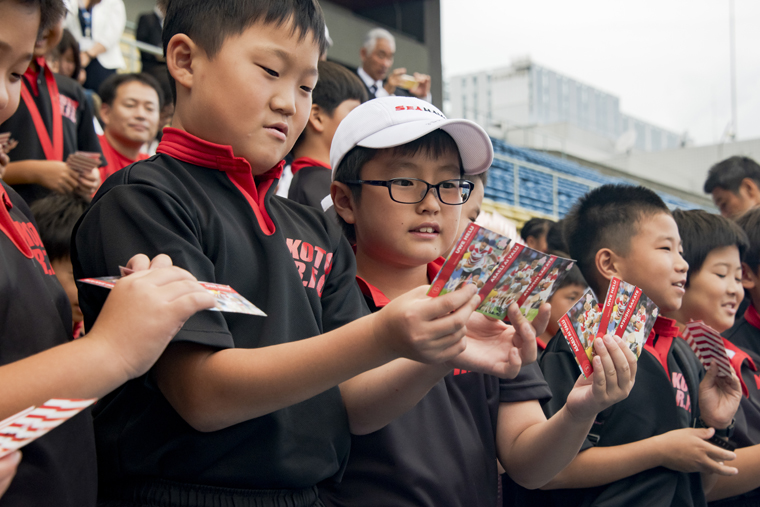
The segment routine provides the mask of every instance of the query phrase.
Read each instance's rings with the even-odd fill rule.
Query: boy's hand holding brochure
[[[610,333],[601,338],[596,338],[593,343],[593,347],[595,354],[591,362],[592,368],[592,374],[588,378],[584,375],[580,375],[567,399],[566,408],[573,416],[581,420],[595,417],[597,413],[626,398],[633,387],[637,368],[637,357],[625,344],[621,338]]]
[[[373,314],[377,326],[378,336],[394,337],[397,343],[389,343],[390,349],[398,356],[429,364],[446,362],[457,356],[465,349],[466,343],[465,339],[466,325],[472,313],[480,302],[474,286],[470,285],[462,290],[434,299],[425,296],[428,286],[422,286],[393,300],[380,312]]]
[[[549,305],[542,306],[536,318],[531,323],[521,313],[517,305],[513,303],[508,310],[508,316],[512,325],[508,325],[503,322],[486,316],[478,312],[474,312],[467,323],[467,345],[464,351],[448,363],[453,367],[470,371],[476,371],[507,379],[515,378],[522,367],[535,361],[537,356],[536,336],[542,333],[548,322],[550,311]]]

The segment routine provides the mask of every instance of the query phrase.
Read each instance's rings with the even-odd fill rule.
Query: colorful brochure
[[[622,339],[638,359],[658,314],[658,308],[640,289],[617,278],[612,278],[604,303],[599,304],[592,290],[588,289],[581,298],[559,321],[560,328],[575,354],[577,361],[586,378],[592,373],[591,363],[594,354],[593,343],[594,339],[609,334],[614,334]]]
[[[210,311],[216,311],[246,314],[260,316],[266,316],[266,314],[228,285],[205,282],[199,282],[202,286],[214,295],[216,299],[216,307],[207,309]],[[109,276],[111,277],[87,278],[78,280],[78,282],[94,285],[109,289],[112,289],[121,276]],[[120,268],[124,277],[132,271],[125,268]]]
[[[433,282],[428,294],[435,297],[452,291],[470,282],[478,286],[481,304],[476,311],[502,321],[507,315],[507,308],[515,302],[528,320],[534,320],[540,306],[549,299],[561,279],[573,265],[572,260],[545,254],[513,242],[505,237],[471,223],[463,234],[452,253]]]
[[[16,450],[21,448],[49,432],[94,403],[95,399],[84,400],[72,399],[52,399],[37,407],[30,407],[0,422],[0,459]]]
[[[705,369],[709,369],[713,361],[717,362],[719,367],[718,376],[731,376],[731,364],[722,338],[718,332],[706,324],[702,321],[692,321],[686,325],[682,335],[684,339],[690,346],[700,360]]]

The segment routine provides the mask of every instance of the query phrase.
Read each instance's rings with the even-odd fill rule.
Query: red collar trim
[[[38,70],[35,71],[30,63],[23,75],[35,96],[39,96],[39,89],[37,85],[37,80],[40,75],[44,72],[46,66],[46,62],[44,57],[39,57],[33,60],[37,64]]]
[[[760,329],[760,315],[752,302],[750,304],[745,312],[744,316],[746,321],[755,328]]]
[[[291,171],[294,176],[297,172],[306,167],[322,167],[326,169],[331,170],[330,165],[318,160],[308,157],[300,157],[292,161],[291,167]]]
[[[546,350],[547,345],[543,340],[538,337],[536,337],[537,346],[539,350],[543,351]]]
[[[365,296],[370,297],[377,308],[381,308],[387,305],[390,301],[383,293],[383,292],[359,276],[357,274],[356,279],[361,291]],[[433,280],[438,273],[445,262],[445,258],[439,257],[427,265],[427,274],[429,280]]]
[[[731,364],[737,375],[741,383],[743,395],[747,398],[749,398],[749,391],[743,379],[741,371],[742,364],[746,361],[748,362],[749,366],[753,371],[757,372],[757,368],[752,358],[744,351],[723,337],[723,342],[726,349],[732,351],[733,355],[730,359]]]
[[[10,215],[9,211],[14,208],[4,188],[0,187],[0,194],[2,202],[2,206],[0,206],[0,232],[4,233],[24,256],[30,259],[33,257],[31,248],[25,239],[22,232]]]
[[[268,171],[254,178],[250,164],[245,158],[235,156],[231,146],[214,144],[199,138],[183,130],[168,127],[163,129],[163,136],[156,152],[170,156],[183,162],[211,169],[215,169],[225,172],[231,181],[245,197],[255,214],[260,227],[265,234],[270,235],[275,232],[275,226],[265,207],[266,196],[276,180],[280,179],[285,163],[281,162]]]
[[[675,320],[658,316],[648,338],[644,347],[647,350],[658,360],[663,367],[668,379],[670,378],[667,362],[667,358],[674,339],[679,335],[679,329]]]

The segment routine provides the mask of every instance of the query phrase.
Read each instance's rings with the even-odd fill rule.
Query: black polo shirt
[[[756,355],[760,355],[760,315],[755,308],[754,304],[750,303],[741,318],[737,319],[734,325],[722,335],[732,343],[745,350],[754,352]]]
[[[330,167],[317,160],[305,157],[299,157],[292,162],[291,169],[293,176],[288,193],[288,198],[302,204],[307,205],[322,211],[322,200],[326,197],[330,195],[330,188],[332,180],[332,171]]]
[[[0,299],[0,313],[3,317],[0,344],[0,365],[6,365],[69,341],[72,325],[70,304],[53,271],[29,209],[17,193],[0,180],[0,292],[5,296]],[[95,461],[95,449],[90,411],[86,409],[54,430],[23,448],[23,458],[15,478],[0,502],[1,507],[14,506],[27,507],[52,505],[78,507],[95,505],[97,483]]]
[[[731,440],[740,448],[753,446],[760,443],[760,355],[750,350],[741,348],[724,338],[724,344],[732,365],[741,382],[743,394],[738,411],[735,416],[735,427]],[[711,507],[739,505],[755,505],[760,504],[760,488],[759,488],[745,494],[715,502],[710,503]],[[751,324],[756,321],[750,317],[746,331],[754,330],[754,336],[744,336],[750,340],[760,340],[760,330]],[[755,307],[750,307],[753,312]]]
[[[627,398],[600,413],[582,450],[595,446],[615,446],[635,442],[673,430],[688,427],[698,415],[698,390],[704,371],[699,361],[685,341],[678,337],[678,328],[673,320],[659,317],[639,359],[635,385]],[[517,505],[536,505],[579,506],[583,505],[608,506],[628,505],[653,506],[705,506],[706,502],[699,473],[688,474],[657,467],[601,487],[521,493],[510,497],[519,499]],[[563,406],[580,373],[573,353],[560,331],[549,343],[539,362],[554,397],[543,406],[546,414],[549,418]]]
[[[168,254],[176,265],[188,270],[200,280],[228,284],[265,312],[267,317],[203,311],[190,318],[174,339],[220,348],[256,348],[308,338],[337,328],[367,313],[356,284],[354,255],[338,226],[327,221],[324,214],[273,195],[282,165],[254,179],[248,161],[234,156],[230,147],[212,144],[177,129],[166,129],[157,155],[119,171],[105,182],[76,228],[72,254],[75,278],[118,274],[118,267],[135,254]],[[280,489],[309,487],[339,473],[347,457],[350,440],[346,412],[337,386],[303,402],[213,433],[197,432],[179,416],[148,376],[129,382],[97,407],[95,422],[102,495],[110,492],[109,485],[160,478],[183,483],[245,489]],[[96,287],[80,285],[80,301],[87,327],[91,326],[108,292]]]
[[[320,488],[320,496],[327,506],[411,506],[495,506],[497,497],[498,483],[496,444],[497,415],[500,403],[547,399],[552,396],[536,363],[523,368],[514,380],[502,380],[493,376],[456,369],[438,382],[418,404],[383,428],[368,435],[352,436],[350,457],[343,479],[339,484],[326,484]],[[376,311],[389,301],[378,289],[359,278],[359,283],[371,310]],[[431,281],[443,263],[444,258],[427,266]]]
[[[94,129],[92,109],[83,89],[75,80],[55,73],[55,80],[59,89],[63,139],[63,162],[75,151],[101,152],[100,144]],[[8,154],[11,161],[34,160],[47,160],[30,113],[24,101],[20,99],[17,111],[10,118],[0,125],[0,133],[10,132],[12,138],[18,140],[18,145]],[[44,73],[40,67],[39,72],[27,71],[22,78],[29,90],[48,132],[52,132],[52,117],[51,100]],[[18,194],[29,204],[51,193],[50,189],[34,184],[13,185]]]

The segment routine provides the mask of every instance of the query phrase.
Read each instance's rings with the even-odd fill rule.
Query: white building
[[[528,59],[514,61],[510,67],[451,77],[449,81],[449,116],[472,119],[486,128],[496,137],[537,149],[544,149],[547,141],[541,138],[552,139],[562,145],[562,141],[593,147],[593,159],[602,159],[621,150],[657,151],[682,146],[682,135],[656,126],[620,112],[620,99],[614,95],[541,66]],[[524,144],[514,137],[516,132],[523,133],[527,130],[532,132],[534,140]],[[585,157],[588,153],[575,153],[571,151],[573,155]]]

